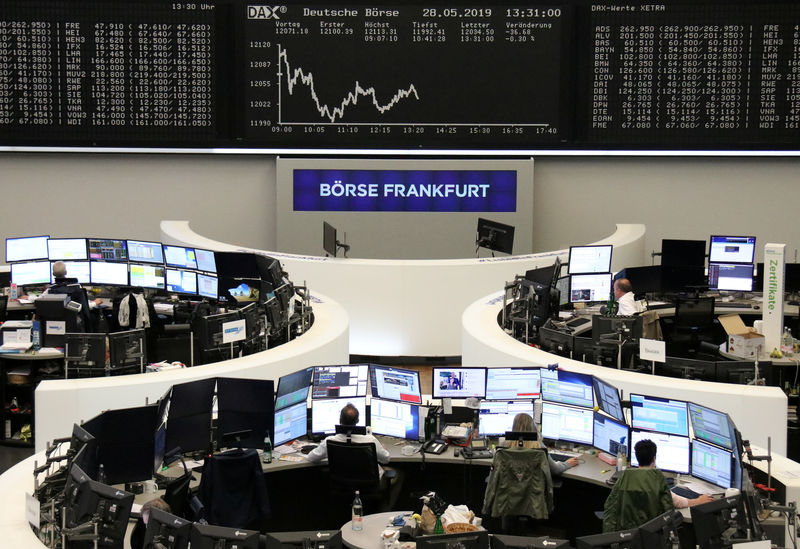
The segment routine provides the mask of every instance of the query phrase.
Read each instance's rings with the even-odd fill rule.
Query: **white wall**
[[[0,221],[0,237],[50,233],[56,236],[116,236],[158,239],[161,219],[189,219],[197,232],[218,240],[261,249],[277,250],[275,158],[271,156],[191,155],[2,153],[0,157],[0,188],[5,206]],[[793,212],[800,211],[800,158],[684,158],[542,157],[535,160],[534,176],[536,184],[532,224],[533,252],[562,249],[574,243],[586,243],[613,232],[616,223],[642,223],[647,224],[646,251],[659,250],[662,237],[707,239],[711,233],[755,234],[758,239],[757,259],[761,259],[764,242],[786,242],[788,260],[792,261],[800,244],[800,233]],[[369,232],[354,215],[348,222],[348,236]]]

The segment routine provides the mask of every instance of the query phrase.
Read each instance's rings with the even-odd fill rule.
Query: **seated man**
[[[617,302],[617,315],[630,316],[642,312],[643,309],[640,303],[636,301],[632,290],[632,286],[629,280],[625,278],[621,278],[614,281],[613,290],[615,298]]]
[[[377,458],[379,463],[388,464],[390,459],[390,453],[383,446],[379,440],[370,434],[363,435],[357,434],[352,434],[351,441],[358,443],[373,443],[376,447]],[[343,434],[337,434],[328,437],[318,446],[308,454],[306,455],[306,459],[311,462],[321,462],[327,458],[327,448],[326,444],[328,440],[343,442],[347,442],[347,435]],[[349,426],[356,426],[359,419],[359,410],[353,405],[348,403],[340,412],[340,425]],[[379,474],[383,476],[383,470],[379,467]]]
[[[46,289],[44,293],[55,294],[64,294],[68,295],[71,301],[75,301],[81,305],[81,311],[80,313],[85,332],[93,332],[95,328],[95,324],[90,313],[90,308],[103,302],[98,298],[90,303],[87,297],[86,291],[78,282],[76,278],[67,278],[67,268],[65,262],[58,261],[53,264],[52,271],[54,279],[54,283]]]
[[[610,532],[636,528],[663,513],[678,508],[692,506],[710,502],[711,498],[705,494],[695,499],[689,500],[670,492],[662,472],[655,467],[657,447],[653,441],[646,439],[638,442],[634,449],[640,467],[627,469],[614,486],[605,503],[603,522],[603,532]]]

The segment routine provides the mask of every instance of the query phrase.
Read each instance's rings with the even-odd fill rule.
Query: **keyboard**
[[[557,452],[548,452],[550,457],[555,461],[560,462],[566,461],[574,457],[577,458],[581,454],[572,452],[561,450]]]
[[[715,301],[714,305],[716,309],[717,308],[727,308],[748,309],[752,308],[752,304],[745,302],[731,302]]]
[[[591,321],[591,318],[583,317],[577,317],[575,318],[570,320],[566,322],[567,325],[574,328],[582,325],[587,323]]]
[[[688,499],[694,499],[700,496],[700,494],[684,486],[675,486],[670,490],[674,493],[680,496],[684,497]]]

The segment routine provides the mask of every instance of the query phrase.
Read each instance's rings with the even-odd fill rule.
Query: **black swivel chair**
[[[7,310],[8,296],[2,295],[0,298],[0,322],[4,322],[7,317]]]
[[[715,301],[714,297],[698,297],[696,298],[677,298],[675,305],[674,330],[672,339],[674,344],[685,346],[687,353],[696,354],[700,349],[700,341],[709,340],[714,326],[715,317],[714,313]]]

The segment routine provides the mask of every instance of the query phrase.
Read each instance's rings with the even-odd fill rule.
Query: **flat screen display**
[[[165,259],[165,263],[169,266],[195,270],[198,268],[194,249],[176,246],[163,245],[163,250]]]
[[[209,250],[199,249],[195,248],[195,254],[197,265],[197,269],[201,271],[213,273],[217,272],[214,252]]]
[[[486,382],[486,368],[466,368],[434,367],[432,375],[432,396],[435,398],[455,398],[460,399],[472,397],[485,398]]]
[[[421,404],[421,394],[419,376],[419,372],[412,370],[408,370],[376,365],[370,365],[371,393],[373,397],[417,404]]]
[[[487,368],[486,395],[486,400],[511,400],[534,399],[539,398],[541,387],[540,369],[531,367],[522,367],[518,368]]]
[[[570,275],[570,303],[583,303],[607,301],[611,295],[612,283],[612,275],[608,273],[603,274],[592,274]]]
[[[710,263],[708,267],[708,284],[710,289],[725,291],[739,291],[748,292],[753,291],[754,268],[754,264],[736,264]]]
[[[15,263],[11,264],[11,282],[19,286],[41,284],[48,284],[51,280],[51,271],[50,262],[46,261],[39,261],[35,262],[29,262]]]
[[[50,236],[42,236],[11,238],[6,238],[6,262],[9,263],[19,261],[28,261],[46,259],[48,258],[48,246],[47,242]]]
[[[275,410],[280,409],[301,402],[306,403],[313,373],[313,368],[307,368],[279,378],[276,395]]]
[[[691,464],[691,474],[696,477],[711,483],[725,489],[732,487],[732,477],[733,457],[730,451],[711,445],[699,440],[692,441]]]
[[[312,383],[312,399],[340,398],[349,397],[365,397],[367,392],[368,372],[369,368],[367,364],[356,365],[315,366],[313,374]]]
[[[88,242],[89,259],[103,261],[127,261],[128,257],[126,241],[124,240],[90,238]]]
[[[118,263],[90,261],[90,283],[101,285],[128,285],[128,263]]]
[[[62,261],[65,265],[67,274],[66,278],[76,278],[80,284],[90,284],[90,263],[87,261]],[[51,276],[51,283],[55,283],[55,277]],[[52,267],[55,262],[51,262],[51,273],[52,271]]]
[[[727,414],[708,408],[704,406],[689,402],[688,408],[692,426],[692,430],[695,438],[732,450],[734,446],[734,440],[729,418]]]
[[[370,404],[370,423],[373,434],[396,437],[414,441],[419,440],[419,406],[415,404],[377,399],[373,398]]]
[[[592,408],[594,404],[592,375],[584,374],[562,370],[552,370],[542,369],[541,374],[541,389],[542,399],[547,401]]]
[[[130,286],[157,289],[165,289],[165,269],[162,265],[143,264],[129,263],[129,281]]]
[[[533,401],[506,402],[498,401],[487,401],[480,402],[479,417],[479,434],[482,436],[503,436],[508,431],[512,431],[513,422],[517,414],[524,413],[534,418],[534,406]]]
[[[612,245],[599,245],[597,246],[574,246],[570,247],[568,270],[568,274],[610,273],[611,267]]]
[[[127,240],[129,259],[132,262],[149,263],[164,264],[164,259],[161,242],[152,242],[132,240]]]
[[[47,242],[48,250],[48,258],[52,261],[64,261],[68,260],[77,261],[87,259],[87,242],[85,238],[55,239],[50,238]]]
[[[688,436],[688,411],[687,402],[650,396],[630,394],[631,406],[631,426],[636,429],[649,430],[683,436]]]
[[[593,444],[593,410],[587,409],[575,408],[547,402],[542,402],[541,433],[543,437],[557,440],[589,445]]]
[[[311,415],[312,413],[311,426],[311,432],[317,435],[322,434],[329,435],[335,433],[335,427],[339,422],[341,409],[349,403],[353,404],[359,411],[359,415],[358,426],[366,426],[366,397],[353,397],[351,398],[339,398],[320,400],[312,400]]]
[[[593,442],[594,447],[613,456],[617,456],[620,447],[625,449],[626,455],[631,454],[628,447],[630,440],[630,430],[627,424],[615,420],[595,412],[594,417]]]
[[[642,440],[648,439],[653,441],[657,445],[656,462],[656,468],[666,471],[685,474],[690,472],[690,449],[689,438],[665,433],[642,431],[631,429],[631,464],[634,466],[639,466],[634,450],[635,444]]]
[[[218,299],[218,281],[217,277],[200,274],[197,275],[198,293],[199,295],[210,299]]]
[[[625,420],[619,393],[619,390],[615,387],[595,376],[593,376],[593,382],[599,408],[604,412],[618,421],[624,422]]]
[[[166,290],[169,292],[197,295],[198,291],[198,276],[196,272],[166,268]]]
[[[308,429],[308,410],[306,401],[304,400],[291,406],[275,411],[274,416],[274,434],[273,445],[279,446],[289,441],[305,436]]]
[[[709,263],[753,263],[755,250],[756,236],[728,236],[712,235],[710,239],[709,258]]]

